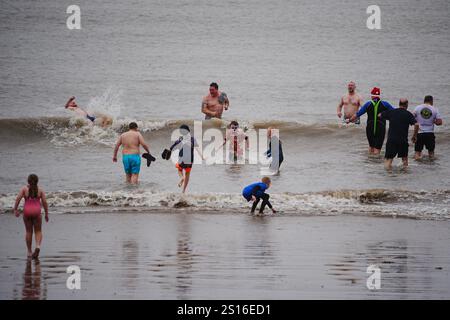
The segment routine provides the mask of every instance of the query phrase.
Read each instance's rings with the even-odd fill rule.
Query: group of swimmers
[[[388,102],[381,99],[381,90],[375,86],[371,92],[371,99],[362,105],[362,98],[355,92],[356,86],[354,82],[349,82],[348,87],[348,93],[342,97],[337,109],[337,115],[345,123],[354,123],[359,124],[359,118],[367,112],[366,134],[369,145],[369,154],[379,155],[385,138],[386,120],[390,121],[385,156],[385,167],[390,170],[395,155],[402,158],[404,167],[408,166],[408,136],[409,126],[414,125],[414,133],[411,141],[415,144],[415,160],[421,159],[423,147],[427,148],[430,158],[434,157],[435,142],[434,125],[442,125],[442,119],[437,109],[433,105],[433,97],[428,95],[424,99],[424,103],[416,107],[413,113],[407,112],[408,100],[403,98],[399,100],[399,108],[395,108]],[[35,259],[39,257],[42,235],[42,227],[41,204],[45,212],[45,220],[49,222],[48,207],[44,190],[38,186],[38,178],[34,173],[28,176],[28,185],[21,188],[15,202],[14,209],[15,216],[19,217],[20,213],[18,209],[21,200],[25,199],[23,211],[23,218],[26,230],[27,257]],[[113,162],[117,162],[117,153],[122,146],[122,160],[127,182],[133,184],[137,184],[141,165],[140,146],[147,152],[141,156],[147,159],[147,167],[156,159],[150,153],[150,149],[138,129],[138,125],[134,122],[130,122],[128,131],[120,135],[114,149]],[[178,158],[176,165],[180,179],[178,186],[185,192],[188,185],[194,159],[194,149],[204,158],[194,137],[190,136],[190,127],[184,124],[179,127],[181,135],[170,147],[163,152],[162,158],[168,160],[173,150],[179,149]],[[217,83],[210,83],[209,94],[202,99],[202,111],[205,115],[205,119],[220,118],[224,110],[228,110],[229,102],[227,95],[219,91]],[[265,192],[271,185],[271,178],[263,177],[261,181],[250,184],[243,189],[242,196],[249,202],[253,201],[251,213],[255,212],[258,204],[262,200],[260,211],[261,215],[267,205],[274,213],[276,212],[269,200],[269,195]],[[228,129],[223,145],[228,141],[232,144],[233,156],[235,160],[242,155],[241,144],[244,139],[247,146],[248,139],[236,120],[232,121]],[[277,171],[283,161],[282,144],[278,137],[272,134],[272,128],[268,128],[269,145],[266,154],[269,158],[278,153],[277,159],[272,159]],[[94,123],[97,119],[94,115],[90,114],[76,104],[75,97],[71,97],[64,107],[76,112]],[[106,116],[102,116],[100,126],[110,126],[113,120]],[[32,249],[32,241],[34,231],[36,243],[34,253]],[[272,151],[272,143],[279,146],[278,152]]]
[[[429,95],[425,96],[424,103],[416,107],[412,113],[407,110],[409,101],[405,98],[401,98],[399,102],[399,108],[395,108],[388,102],[381,99],[381,89],[375,86],[371,91],[371,99],[363,104],[361,96],[355,92],[356,86],[354,82],[348,83],[348,93],[341,98],[337,108],[337,115],[345,123],[354,123],[359,124],[359,118],[367,112],[367,117],[366,134],[369,146],[369,154],[376,155],[380,154],[385,139],[386,127],[386,119],[390,122],[385,154],[385,168],[391,171],[393,159],[397,156],[402,159],[404,169],[408,166],[408,136],[409,126],[414,126],[414,132],[411,140],[415,146],[415,160],[421,160],[424,147],[428,150],[429,159],[434,159],[435,142],[434,127],[436,125],[440,126],[443,122],[441,117],[437,108],[433,106],[433,97]]]

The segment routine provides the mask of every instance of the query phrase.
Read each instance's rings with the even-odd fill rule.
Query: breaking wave
[[[450,190],[423,191],[419,192],[400,190],[370,189],[372,190],[342,190],[307,193],[289,193],[271,194],[271,200],[275,208],[285,215],[357,215],[403,217],[419,219],[450,219]],[[68,213],[141,211],[176,212],[180,211],[209,213],[213,212],[242,213],[249,213],[249,205],[240,194],[224,193],[211,194],[211,193],[182,195],[178,193],[152,192],[153,191],[136,190],[132,191],[128,190],[116,191],[86,191],[64,192],[50,192],[47,196],[49,205],[55,213]],[[14,203],[15,195],[0,195],[0,213],[10,212]]]

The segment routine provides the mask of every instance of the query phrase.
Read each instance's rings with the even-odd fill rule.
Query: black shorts
[[[409,146],[407,141],[403,142],[391,141],[388,139],[386,146],[385,158],[388,159],[392,159],[396,157],[394,156],[398,156],[400,158],[404,158],[408,157],[408,148]]]
[[[385,126],[379,121],[377,124],[377,128],[376,133],[374,136],[373,129],[373,123],[371,122],[367,124],[366,130],[366,134],[369,145],[372,148],[378,149],[382,149],[385,137]]]
[[[419,133],[417,136],[417,140],[415,144],[415,151],[418,152],[422,152],[424,145],[429,152],[434,152],[435,146],[435,137],[434,133],[430,132],[431,133]]]

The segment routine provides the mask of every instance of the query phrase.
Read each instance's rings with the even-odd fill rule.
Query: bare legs
[[[422,157],[422,152],[417,152],[416,150],[414,158],[416,160],[420,160]],[[428,151],[429,159],[432,160],[434,159],[434,151],[432,152]]]
[[[36,217],[25,217],[23,218],[26,230],[26,234],[25,238],[27,247],[27,257],[38,258],[41,244],[42,240],[42,216],[40,215]],[[36,248],[34,253],[32,253],[32,244],[33,232],[34,230]]]
[[[187,186],[189,182],[190,174],[190,172],[187,172],[185,171],[184,181],[183,190],[182,192],[185,193]]]
[[[372,155],[379,155],[381,151],[381,149],[377,149],[372,147],[369,147],[369,154]]]
[[[126,174],[126,182],[130,184],[138,184],[138,182],[139,174]]]
[[[180,180],[178,184],[178,187],[183,187],[182,192],[183,193],[185,193],[186,190],[189,182],[190,176],[190,171],[188,172],[184,170],[180,171],[179,169],[178,171],[178,175],[179,173]],[[184,171],[184,176],[183,174]]]
[[[393,159],[385,159],[385,168],[387,171],[391,171],[392,169],[392,167]],[[402,157],[403,166],[404,167],[402,168],[406,170],[408,167],[408,157]]]

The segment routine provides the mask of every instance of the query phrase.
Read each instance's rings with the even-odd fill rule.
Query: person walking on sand
[[[222,119],[222,114],[224,110],[228,110],[229,106],[229,100],[226,93],[218,91],[219,87],[217,83],[211,82],[209,89],[209,93],[207,96],[203,97],[202,101],[201,112],[205,114],[205,120],[215,118]]]
[[[117,162],[117,154],[121,145],[122,147],[122,160],[126,177],[126,183],[137,184],[138,182],[141,163],[140,150],[140,145],[150,154],[149,146],[146,144],[142,135],[138,130],[138,125],[134,122],[129,123],[129,130],[121,135],[118,140],[115,146],[114,151],[113,158],[113,162]]]
[[[15,202],[14,209],[15,216],[19,218],[20,214],[18,207],[23,197],[25,200],[23,211],[23,219],[26,231],[27,258],[38,259],[42,240],[42,227],[41,204],[44,209],[46,222],[49,222],[48,207],[44,190],[38,186],[38,176],[34,174],[30,174],[28,177],[28,185],[21,188]],[[32,252],[32,244],[33,230],[35,235],[35,249],[33,254]]]

